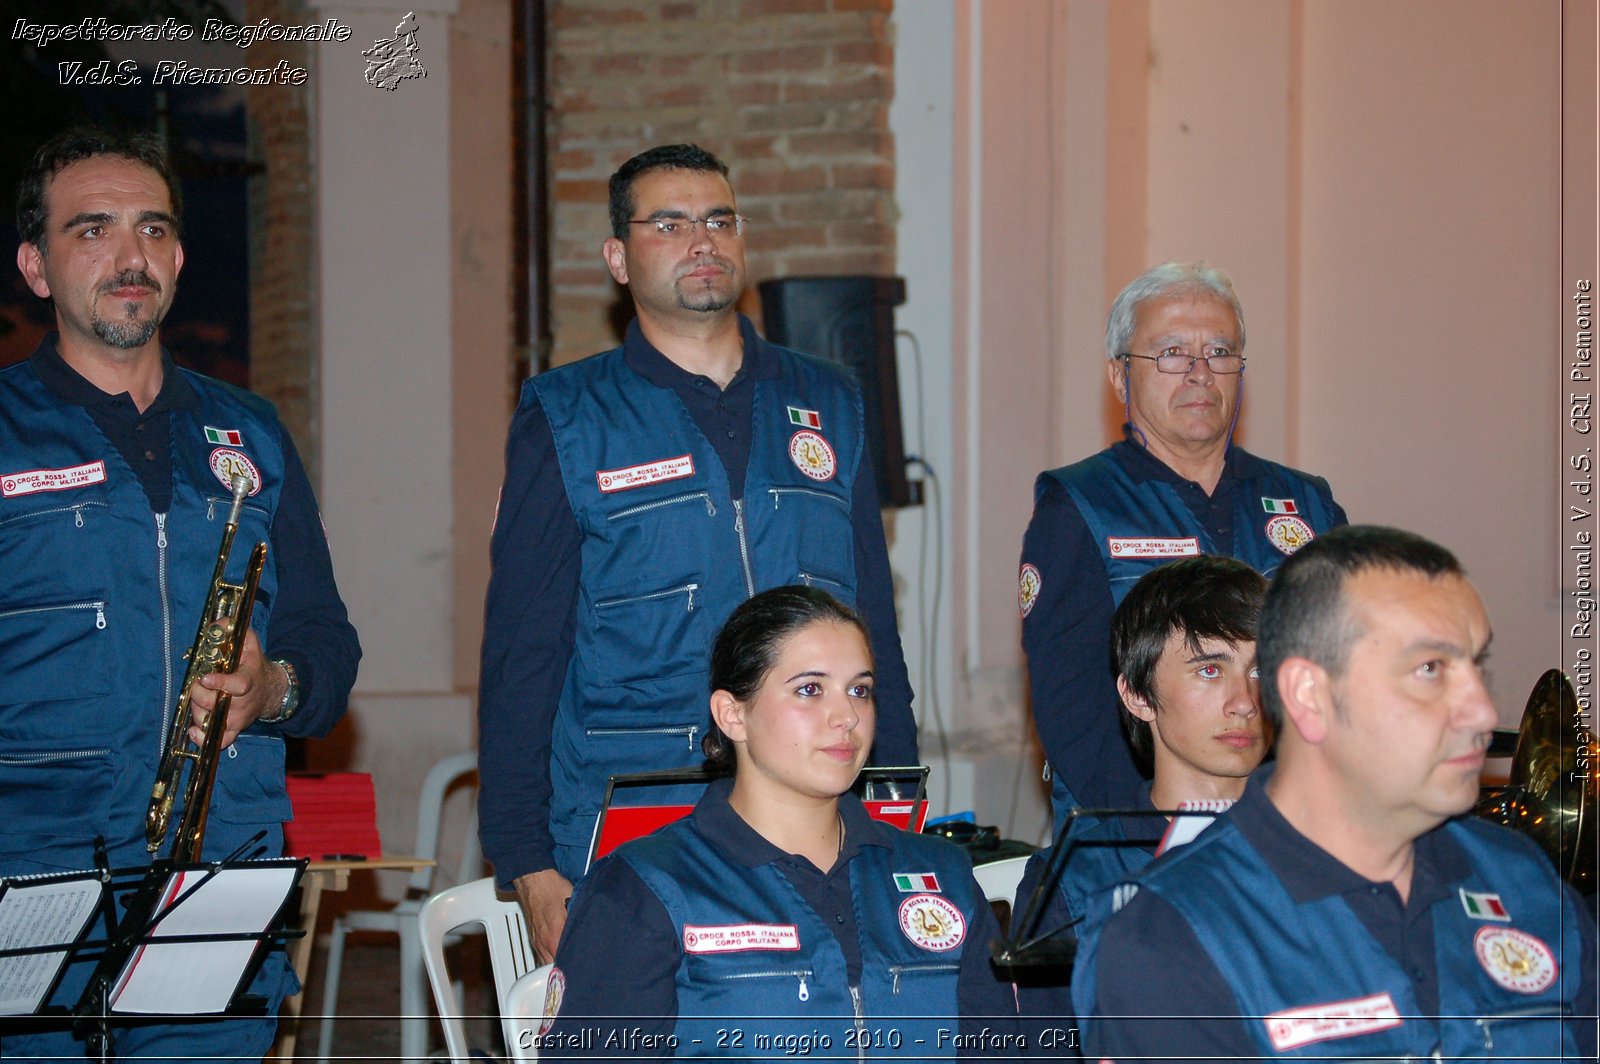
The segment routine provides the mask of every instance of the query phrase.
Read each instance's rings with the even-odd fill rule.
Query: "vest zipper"
[[[158,593],[161,607],[164,692],[161,727],[158,736],[157,761],[165,754],[165,745],[175,701],[173,690],[174,683],[172,661],[172,621],[168,582],[168,545],[165,526],[167,513],[157,513],[155,517],[157,536],[158,560]]]
[[[747,598],[753,597],[756,591],[750,564],[748,544],[744,520],[743,500],[734,500],[733,505],[735,512],[735,528],[738,538],[740,557],[747,593]]]
[[[797,969],[793,970],[772,970],[730,974],[719,977],[725,980],[753,979],[758,978],[790,977],[798,979],[798,1000],[802,1002],[809,1000],[809,991],[807,980],[813,973],[808,969]]]
[[[586,737],[599,737],[625,735],[686,735],[689,749],[693,750],[696,746],[695,738],[700,730],[699,725],[688,725],[686,726],[630,728],[623,727],[601,728],[585,728]]]
[[[31,614],[61,610],[95,610],[96,618],[95,625],[100,631],[107,627],[104,609],[106,601],[98,600],[50,606],[27,607],[0,611],[0,618],[7,618]]]
[[[826,585],[836,588],[844,588],[843,583],[835,580],[805,571],[800,571],[798,575],[801,581],[805,586]]]
[[[1565,1003],[1561,1003],[1552,1011],[1551,1005],[1531,1005],[1524,1008],[1505,1011],[1492,1015],[1477,1017],[1472,1021],[1481,1028],[1485,1049],[1495,1049],[1495,1044],[1491,1026],[1498,1021],[1532,1018],[1550,1019],[1555,1016],[1566,1017],[1571,1016],[1571,1010]]]
[[[108,505],[103,502],[85,502],[66,506],[56,507],[14,515],[0,521],[0,525],[22,520],[32,519],[52,514],[68,512],[73,512],[75,526],[79,528],[84,527],[83,511],[90,507],[104,507]]]
[[[219,506],[226,508],[231,507],[231,497],[225,498],[213,496],[206,496],[207,506],[206,518],[209,523],[215,521],[215,510]],[[261,507],[246,504],[242,506],[241,512],[252,512],[264,517],[270,516],[268,511]]]
[[[0,755],[0,764],[16,766],[41,764],[64,760],[70,760],[86,757],[110,755],[113,751],[109,748],[85,749],[53,752],[41,754],[20,756],[12,755]]]
[[[786,494],[802,495],[824,499],[848,510],[849,504],[834,494],[818,490],[805,488],[769,488],[768,490],[773,499],[773,510],[779,509],[782,496]]]
[[[920,965],[893,965],[888,968],[891,978],[891,992],[897,996],[900,992],[900,980],[903,973],[925,971],[929,972],[944,971],[959,971],[959,964],[922,964]]]
[[[690,583],[680,586],[646,594],[598,601],[593,605],[596,610],[623,604],[648,601],[687,593],[686,609],[691,613],[694,609],[694,595],[700,588],[700,583]]]
[[[854,1014],[853,1026],[858,1036],[857,1041],[857,1061],[866,1061],[866,1048],[867,1044],[864,1003],[858,986],[853,985],[849,988]]]
[[[716,508],[709,492],[699,492],[691,494],[658,500],[629,507],[608,515],[607,521],[616,520],[664,507],[695,500],[704,500],[708,516],[715,517]]]

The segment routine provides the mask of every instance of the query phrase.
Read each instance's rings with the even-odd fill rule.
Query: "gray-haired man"
[[[1346,520],[1324,480],[1272,463],[1231,445],[1243,386],[1245,328],[1242,307],[1226,274],[1205,264],[1166,263],[1147,271],[1123,289],[1110,308],[1106,347],[1108,380],[1127,414],[1123,440],[1084,461],[1041,474],[1036,483],[1035,510],[1024,540],[1019,595],[1036,727],[1054,775],[1053,796],[1058,828],[1073,805],[1136,807],[1141,780],[1131,752],[1116,728],[1118,697],[1110,664],[1109,635],[1113,610],[1144,573],[1175,558],[1205,554],[1233,555],[1267,576],[1298,547]]]

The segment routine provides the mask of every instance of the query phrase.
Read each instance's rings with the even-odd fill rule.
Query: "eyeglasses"
[[[701,219],[679,215],[666,215],[650,218],[629,220],[629,225],[652,225],[660,236],[673,240],[685,240],[691,237],[697,225],[703,226],[708,235],[742,237],[744,224],[748,221],[747,217],[731,213],[716,213]]]
[[[1188,374],[1197,361],[1204,360],[1212,373],[1220,375],[1230,375],[1242,372],[1246,360],[1244,355],[1224,350],[1208,355],[1191,355],[1178,351],[1168,351],[1156,356],[1140,355],[1125,352],[1117,356],[1124,360],[1136,358],[1155,362],[1158,372],[1169,374]]]

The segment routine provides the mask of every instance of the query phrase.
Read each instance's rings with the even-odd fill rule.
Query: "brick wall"
[[[248,101],[250,158],[259,168],[250,181],[250,387],[275,403],[303,458],[314,486],[318,481],[319,458],[315,427],[317,364],[315,353],[315,177],[310,116],[312,81],[302,86],[277,85],[250,87]],[[245,23],[267,18],[278,24],[306,25],[318,18],[303,0],[247,0]],[[295,66],[313,66],[312,44],[263,40],[251,46],[250,64],[265,68],[282,59]]]
[[[598,250],[608,233],[606,178],[626,158],[655,144],[694,141],[728,161],[741,212],[753,218],[746,238],[751,280],[810,274],[891,273],[895,263],[894,155],[888,120],[893,64],[890,19],[892,0],[549,0],[549,135],[552,212],[552,364],[561,364],[615,345],[632,306],[605,272]],[[753,288],[745,300],[747,314],[756,311]]]

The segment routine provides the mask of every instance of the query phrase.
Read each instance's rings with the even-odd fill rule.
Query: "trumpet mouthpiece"
[[[228,519],[226,523],[230,525],[237,525],[239,514],[242,508],[243,501],[248,495],[252,486],[250,480],[242,475],[235,474],[231,478],[232,502]]]

